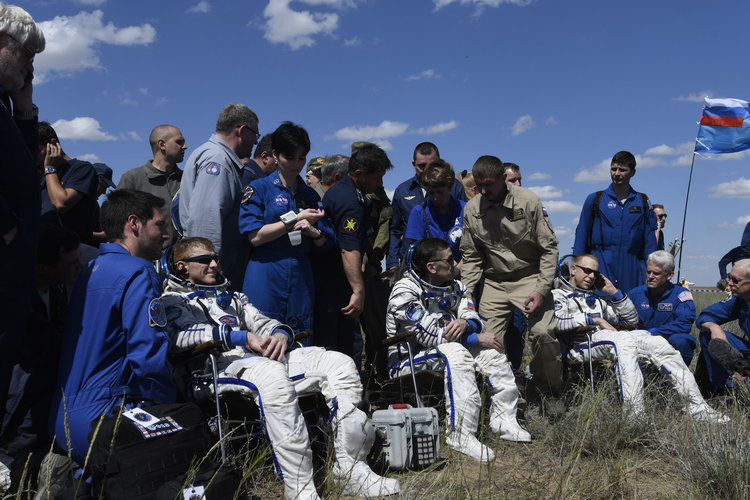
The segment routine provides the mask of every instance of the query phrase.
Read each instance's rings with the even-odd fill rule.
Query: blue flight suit
[[[314,345],[338,351],[353,357],[358,368],[363,346],[359,330],[359,323],[358,319],[344,317],[340,310],[348,304],[352,294],[352,290],[344,272],[341,250],[349,250],[358,251],[364,256],[366,250],[369,226],[370,201],[359,191],[351,177],[347,175],[328,190],[323,200],[326,216],[336,236],[337,245],[331,250],[314,255],[314,269],[316,292],[316,304]]]
[[[750,305],[744,300],[738,297],[731,297],[705,308],[697,318],[696,324],[699,329],[704,322],[712,322],[721,325],[734,320],[738,320],[739,325],[745,336],[741,338],[725,330],[728,343],[738,349],[750,349]],[[699,337],[701,348],[700,355],[705,361],[709,381],[714,389],[720,389],[726,385],[728,378],[731,374],[714,360],[708,352],[708,344],[711,338],[709,332],[701,330]]]
[[[416,176],[415,176],[397,186],[392,199],[393,215],[391,220],[389,248],[386,261],[386,268],[389,269],[395,266],[399,266],[408,246],[404,243],[403,238],[410,214],[414,207],[421,205],[425,200],[423,190]],[[454,179],[451,189],[451,194],[454,199],[466,201],[465,191],[460,181]]]
[[[448,242],[451,248],[455,262],[461,262],[460,239],[462,234],[463,220],[463,208],[466,202],[455,198],[451,198],[451,206],[446,214],[441,214],[430,199],[414,208],[409,217],[405,237],[407,247],[413,243],[429,237],[442,239]]]
[[[656,241],[655,232],[657,225],[655,214],[647,200],[645,208],[641,194],[631,189],[624,203],[620,203],[611,184],[603,192],[599,204],[598,216],[594,218],[593,209],[595,193],[590,194],[584,203],[576,230],[573,254],[577,256],[589,252],[599,259],[599,271],[609,278],[618,289],[629,290],[644,283],[646,278],[646,260],[649,254],[656,250]],[[591,248],[587,248],[590,236]]]
[[[689,366],[692,360],[697,341],[690,332],[696,317],[696,309],[692,294],[689,290],[668,282],[664,293],[657,297],[652,297],[646,285],[642,285],[631,290],[628,294],[638,313],[642,328],[647,330],[653,335],[662,335],[681,354],[685,364]]]
[[[160,302],[161,284],[152,263],[144,259],[131,256],[125,248],[115,243],[101,243],[99,256],[90,262],[79,275],[72,294],[62,340],[58,387],[50,415],[58,449],[67,454],[67,436],[69,431],[72,457],[78,464],[83,464],[89,445],[88,437],[93,423],[99,416],[125,401],[147,400],[169,404],[177,399],[172,377],[172,369],[168,361],[169,340],[165,330],[166,316]],[[60,386],[65,394],[61,400]]]
[[[309,256],[314,246],[311,238],[302,236],[300,245],[293,246],[287,234],[276,239],[253,248],[250,260],[247,264],[242,291],[247,295],[251,303],[265,315],[291,327],[295,333],[313,328],[314,280]],[[305,184],[300,176],[297,180],[297,191],[295,196],[282,182],[277,170],[268,176],[255,180],[245,189],[239,211],[239,230],[246,239],[249,233],[259,229],[265,225],[280,222],[280,216],[288,212],[310,208],[319,209],[320,200],[316,192]],[[315,225],[329,240],[333,239],[332,231],[323,218]]]

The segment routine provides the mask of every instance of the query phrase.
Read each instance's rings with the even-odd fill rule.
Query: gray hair
[[[743,270],[745,274],[745,279],[750,278],[750,258],[746,258],[735,262],[733,266]]]
[[[256,113],[246,106],[242,104],[229,104],[222,109],[218,117],[216,125],[216,131],[227,134],[232,132],[234,128],[243,125],[249,125],[253,124],[257,125],[259,121]]]
[[[342,178],[348,174],[349,160],[351,159],[347,156],[339,154],[326,156],[324,163],[321,168],[321,173],[322,177],[321,180],[325,185],[329,185],[333,183],[337,174]]]
[[[670,253],[666,251],[662,250],[657,250],[657,251],[650,253],[647,259],[647,262],[652,262],[662,268],[662,270],[668,273],[672,273],[675,267],[674,256]]]
[[[43,51],[45,47],[45,40],[43,32],[35,22],[30,14],[21,7],[10,5],[0,2],[0,32],[8,35],[14,39],[28,50],[34,53],[39,53]]]

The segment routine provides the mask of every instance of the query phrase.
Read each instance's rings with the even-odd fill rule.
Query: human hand
[[[33,106],[32,93],[33,95],[33,86],[32,82],[33,78],[33,72],[28,72],[25,78],[23,87],[19,89],[11,90],[7,92],[13,103],[14,110],[27,111],[31,111]]]
[[[505,352],[504,351],[504,347],[493,333],[488,332],[484,332],[477,335],[478,345],[487,348],[493,349],[501,353]]]
[[[312,226],[325,215],[324,210],[316,209],[304,209],[297,214],[297,223],[303,220],[308,221]]]
[[[468,327],[468,322],[463,319],[453,319],[449,324],[444,327],[442,335],[444,339],[450,342],[459,341],[465,332]]]
[[[538,292],[532,292],[523,303],[524,311],[527,315],[533,315],[541,309],[543,302],[543,296]]]
[[[319,230],[314,227],[308,220],[297,220],[292,230],[297,230],[301,231],[303,235],[313,238],[317,237],[319,234]]]
[[[611,281],[604,274],[598,273],[603,283],[602,287],[601,285],[601,290],[605,293],[609,295],[613,295],[613,294],[617,293],[617,289]]]
[[[272,360],[278,360],[282,359],[286,351],[287,339],[285,334],[278,332],[270,337],[259,337],[259,336],[248,331],[247,336],[247,343],[253,351]]]
[[[596,325],[601,329],[605,330],[616,331],[616,329],[608,322],[604,319],[600,317],[595,317],[593,318],[592,318],[595,324]]]
[[[341,309],[341,311],[344,316],[350,318],[355,318],[359,317],[362,313],[364,308],[364,294],[361,292],[353,292],[351,296],[348,305]]]
[[[59,143],[48,143],[46,146],[46,153],[44,161],[44,168],[51,167],[56,168],[63,164],[64,160],[61,147]]]

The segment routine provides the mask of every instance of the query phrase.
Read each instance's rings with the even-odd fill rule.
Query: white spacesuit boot
[[[521,442],[531,442],[531,436],[528,431],[522,428],[518,422],[516,417],[517,411],[517,392],[509,388],[494,394],[491,398],[490,421],[490,428],[494,433],[499,434],[501,439],[510,441]]]
[[[400,492],[400,487],[397,480],[380,476],[371,470],[364,460],[369,452],[375,438],[375,429],[365,414],[349,402],[340,400],[334,421],[334,435],[335,461],[332,472],[337,482],[342,488],[342,494],[348,496],[377,497],[393,495]]]
[[[450,371],[446,370],[445,392],[447,416],[446,445],[451,448],[483,463],[493,461],[495,457],[494,452],[479,441],[475,435],[478,429],[481,406],[481,400],[478,391],[473,370],[469,372],[455,369]]]

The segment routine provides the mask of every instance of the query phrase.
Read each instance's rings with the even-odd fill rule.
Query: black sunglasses
[[[192,257],[186,258],[181,259],[182,262],[194,262],[206,265],[208,265],[215,260],[219,264],[219,256],[216,254],[203,254],[205,255],[200,255]]]

